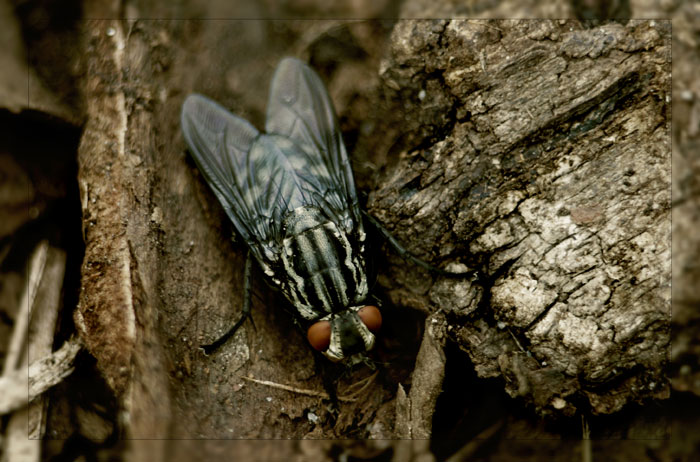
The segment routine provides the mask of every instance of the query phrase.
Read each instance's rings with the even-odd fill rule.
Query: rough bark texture
[[[399,162],[386,168],[367,206],[415,255],[437,264],[480,269],[483,279],[435,277],[402,263],[391,266],[378,278],[394,307],[387,307],[385,340],[378,354],[390,362],[375,375],[365,370],[346,375],[314,358],[288,314],[272,306],[284,303],[278,295],[269,295],[259,275],[252,319],[218,352],[206,358],[197,347],[215,338],[239,316],[243,243],[229,243],[230,225],[186,154],[178,129],[178,113],[183,96],[192,90],[206,93],[259,125],[264,108],[267,83],[278,56],[264,61],[244,50],[266,35],[267,22],[89,21],[85,28],[88,121],[79,152],[86,249],[78,325],[109,384],[122,398],[131,420],[127,428],[131,437],[207,438],[428,437],[444,368],[444,352],[431,327],[415,360],[419,336],[407,342],[390,331],[421,332],[421,316],[407,318],[400,313],[444,311],[449,327],[438,329],[467,353],[480,377],[503,377],[507,393],[525,398],[539,412],[572,415],[579,410],[610,414],[628,403],[668,393],[662,369],[667,359],[670,304],[670,184],[668,98],[670,79],[669,23],[642,21],[585,28],[575,21],[521,21],[411,20],[394,24],[389,51],[379,70],[384,101],[367,137],[385,130],[390,157],[399,153]],[[269,383],[319,392],[330,375],[341,397],[355,397],[332,413],[317,397],[273,387]],[[325,27],[354,42],[382,31],[376,24],[329,24]],[[328,35],[321,35],[309,57],[320,69],[343,75],[336,62],[321,62]],[[330,79],[330,92],[360,93],[357,84]],[[406,361],[398,360],[393,343],[408,343]],[[340,100],[340,117],[354,113]],[[286,23],[289,33],[297,34],[298,23]],[[222,41],[236,47],[215,47]],[[224,88],[233,89],[233,102]]]
[[[159,253],[156,229],[158,209],[151,198],[155,179],[152,173],[158,162],[156,124],[149,109],[152,88],[142,83],[142,79],[154,77],[150,61],[143,63],[143,36],[131,37],[118,21],[87,21],[84,25],[83,38],[87,65],[85,83],[87,121],[78,152],[79,171],[78,175],[83,213],[83,230],[86,246],[82,269],[81,294],[75,317],[76,326],[110,386],[119,397],[128,417],[125,435],[136,438],[163,438],[166,434],[171,414],[167,381],[167,364],[157,326],[161,304],[158,299]],[[152,448],[151,454],[135,450],[133,459],[160,458],[163,448]]]
[[[225,346],[207,358],[198,347],[219,337],[240,315],[244,243],[231,243],[231,225],[187,154],[179,130],[179,112],[184,95],[195,90],[211,96],[258,123],[265,107],[267,83],[280,56],[263,59],[253,51],[272,26],[298,36],[307,28],[305,23],[232,22],[88,21],[84,29],[87,69],[88,123],[80,146],[80,178],[86,245],[80,305],[75,321],[107,380],[123,402],[129,417],[126,434],[135,438],[281,438],[365,436],[367,426],[396,389],[396,378],[381,378],[389,383],[380,383],[368,369],[351,375],[315,359],[289,314],[278,307],[284,303],[279,295],[271,295],[256,271],[252,322],[247,322]],[[324,377],[336,377],[338,396],[357,395],[333,414],[320,398],[244,380],[250,378],[322,393]],[[359,38],[382,30],[378,25],[358,24]],[[392,424],[377,427],[377,437],[390,437]],[[230,101],[226,89],[231,89],[245,104]],[[330,22],[313,26],[335,27],[338,23]]]
[[[79,35],[83,101],[72,113],[62,112],[74,93],[64,91],[25,107],[11,99],[9,109],[38,109],[69,121],[86,120],[78,157],[85,248],[76,326],[118,402],[120,421],[60,399],[53,401],[48,434],[65,439],[72,433],[60,424],[74,414],[80,435],[106,447],[117,430],[130,440],[119,453],[125,460],[312,459],[446,459],[451,453],[474,454],[480,443],[464,446],[469,438],[502,435],[500,461],[522,448],[540,459],[580,457],[578,444],[512,441],[508,438],[553,438],[580,434],[581,415],[589,419],[595,436],[664,439],[668,430],[644,404],[669,396],[664,369],[669,358],[671,277],[670,24],[666,21],[431,20],[347,21],[182,21],[125,19],[83,21]],[[178,126],[181,102],[190,91],[204,93],[262,128],[269,80],[280,57],[296,54],[319,71],[334,100],[365,206],[414,254],[440,267],[479,270],[482,278],[447,278],[430,274],[381,247],[374,253],[379,277],[374,291],[384,300],[382,337],[374,355],[379,369],[344,370],[314,356],[278,294],[272,293],[256,269],[252,319],[217,353],[205,357],[198,347],[217,338],[240,316],[244,243],[230,240],[233,229],[188,154]],[[697,392],[697,342],[693,335],[696,270],[696,161],[688,152],[697,138],[698,88],[692,87],[680,106],[679,155],[674,154],[674,228],[690,239],[674,242],[674,296],[683,300],[673,319],[680,332],[672,353],[675,388]],[[231,7],[217,1],[160,6],[146,2],[123,3],[113,11],[87,1],[82,14],[88,18],[299,16],[295,9],[266,3]],[[463,8],[447,2],[408,1],[401,6],[402,17],[453,17],[457,15],[538,16],[534,3],[483,2]],[[397,16],[398,2],[360,2],[339,12],[311,2],[305,7],[334,16]],[[673,44],[696,50],[697,17]],[[572,16],[581,5],[555,1],[546,8],[556,17]],[[648,444],[623,453],[668,455],[668,447]],[[341,399],[335,409],[317,393],[324,393],[331,381]],[[256,438],[323,439],[319,441],[260,441]],[[48,89],[52,72],[37,67]],[[368,441],[333,442],[335,438],[372,438]],[[601,455],[615,452],[600,442]]]
[[[628,402],[669,393],[664,372],[669,347],[671,226],[670,221],[670,22],[634,21],[585,29],[571,21],[436,21],[400,21],[393,30],[390,56],[380,70],[385,86],[396,89],[397,113],[425,131],[402,151],[402,158],[371,198],[369,208],[416,255],[434,262],[459,262],[482,270],[486,277],[474,288],[468,281],[440,278],[432,285],[401,284],[388,289],[393,301],[431,310],[440,309],[450,314],[453,341],[466,351],[481,377],[505,377],[507,393],[530,400],[540,412],[575,413],[584,395],[593,414],[619,411]],[[400,118],[387,123],[400,125]]]

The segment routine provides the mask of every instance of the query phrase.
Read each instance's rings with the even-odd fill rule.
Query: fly
[[[250,293],[251,254],[273,285],[280,289],[306,326],[308,342],[332,361],[338,361],[354,356],[361,356],[373,348],[382,319],[379,309],[370,301],[368,276],[365,254],[366,235],[350,163],[343,143],[332,103],[318,75],[305,64],[294,58],[285,58],[279,64],[272,79],[264,133],[260,132],[247,121],[229,112],[216,102],[197,94],[188,95],[183,105],[181,115],[182,130],[195,162],[238,232],[249,248],[245,271],[244,315],[225,336],[204,349],[210,351],[221,345],[242,323],[250,309]],[[366,216],[404,256],[423,266],[433,267],[408,255],[376,221]]]

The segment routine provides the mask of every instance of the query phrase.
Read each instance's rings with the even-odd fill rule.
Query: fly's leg
[[[244,274],[243,301],[242,314],[240,318],[231,328],[228,332],[211,344],[204,345],[200,346],[207,355],[212,353],[224,344],[229,338],[233,336],[246,319],[250,316],[251,304],[251,287],[252,259],[249,250],[246,255],[246,260],[244,268]]]
[[[463,272],[453,272],[441,269],[434,266],[413,255],[394,238],[392,234],[377,220],[366,212],[363,209],[362,212],[374,228],[387,240],[389,244],[400,257],[433,273],[448,276],[460,276],[458,277],[472,276],[479,280],[479,272],[475,270],[471,270]]]

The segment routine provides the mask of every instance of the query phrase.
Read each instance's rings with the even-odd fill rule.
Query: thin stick
[[[48,242],[44,240],[36,246],[30,260],[26,286],[21,298],[3,369],[3,377],[7,377],[17,369],[28,364],[29,360],[29,349],[27,344],[29,323],[40,283],[42,279],[47,260],[48,248]],[[19,458],[28,461],[40,461],[40,440],[30,439],[30,417],[29,408],[24,408],[14,413],[9,420],[5,428],[6,438],[4,445],[4,456],[6,460],[15,460]]]
[[[304,389],[294,387],[269,381],[261,380],[243,376],[242,379],[249,381],[274,388],[280,389],[303,395],[318,397],[324,399],[331,399],[327,393],[314,390]],[[338,397],[338,401],[349,402],[353,402],[357,400],[356,398]]]
[[[592,462],[592,449],[590,437],[590,430],[585,415],[581,414],[582,426],[582,462]]]
[[[13,370],[20,366],[21,362],[20,358],[28,331],[28,325],[32,307],[43,272],[47,257],[48,246],[48,242],[45,240],[38,244],[33,253],[30,262],[27,284],[22,296],[17,314],[13,331],[8,348],[7,354],[3,368],[3,376],[10,374]]]
[[[37,360],[29,366],[29,374],[26,370],[18,369],[6,376],[0,377],[0,416],[25,406],[37,397],[72,373],[74,369],[73,361],[81,348],[81,343],[79,339],[74,337],[67,341],[60,349],[44,358]]]

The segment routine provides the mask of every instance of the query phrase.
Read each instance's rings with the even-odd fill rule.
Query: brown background
[[[68,250],[63,319],[57,338],[70,335],[73,316],[92,356],[81,356],[77,373],[52,391],[45,455],[89,450],[126,459],[311,458],[443,459],[461,449],[461,457],[554,459],[580,457],[581,414],[591,427],[594,457],[689,461],[694,447],[697,359],[696,324],[693,142],[697,136],[697,85],[691,69],[697,58],[697,18],[691,4],[619,5],[611,11],[557,2],[544,11],[527,4],[484,3],[465,8],[430,2],[361,2],[330,8],[312,2],[231,7],[215,2],[160,7],[157,3],[127,3],[112,11],[93,3],[65,5],[29,2],[9,6],[3,20],[17,31],[3,59],[15,66],[3,78],[3,136],[4,208],[3,310],[8,313],[0,328],[9,331],[23,260],[34,241],[50,232],[55,245]],[[228,327],[239,311],[244,244],[229,240],[232,228],[186,152],[178,121],[180,103],[192,90],[207,94],[259,127],[263,125],[268,83],[278,60],[292,54],[310,62],[328,84],[366,207],[415,254],[439,266],[460,263],[481,269],[487,276],[483,283],[437,278],[404,262],[386,249],[377,250],[377,294],[384,300],[385,330],[375,356],[379,369],[347,372],[315,360],[302,335],[256,271],[253,319],[218,353],[205,358],[197,347]],[[244,376],[319,392],[331,376],[341,397],[365,386],[353,402],[341,402],[336,410],[319,398],[244,380]],[[572,17],[555,21],[408,20],[458,17]],[[670,211],[673,204],[673,323],[669,325]],[[660,18],[656,21],[585,21],[598,16]],[[29,99],[16,98],[18,85],[29,75]],[[673,138],[673,202],[671,198],[670,134]],[[669,327],[676,329],[668,350]],[[670,80],[672,46],[674,81]]]

